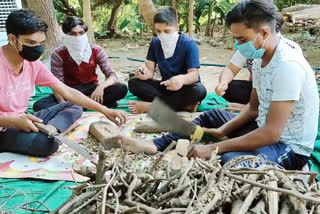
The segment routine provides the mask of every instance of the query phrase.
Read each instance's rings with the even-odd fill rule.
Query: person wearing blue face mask
[[[252,69],[253,59],[249,59],[245,57],[241,54],[239,50],[236,51],[230,60],[220,74],[219,80],[219,84],[216,86],[215,91],[218,96],[223,96],[229,103],[228,107],[232,110],[236,109],[240,110],[244,109],[245,105],[249,102],[252,89]],[[281,35],[280,31],[282,26],[284,22],[283,16],[279,13],[276,17],[276,31],[280,39],[285,42],[289,45],[294,49],[298,51],[303,52],[302,51],[298,44],[293,41],[287,39]],[[245,79],[238,80],[234,80],[235,76],[239,73],[241,69],[246,66],[249,73],[249,80],[243,80]],[[239,45],[235,45],[236,48]],[[237,41],[234,43],[237,44]]]
[[[237,40],[240,53],[249,58],[255,58],[252,66],[253,88],[249,102],[239,115],[218,109],[207,111],[193,121],[203,128],[205,133],[221,141],[214,143],[209,143],[205,145],[196,145],[188,152],[188,159],[197,157],[209,159],[216,148],[221,156],[221,163],[223,164],[236,157],[246,155],[259,156],[263,165],[265,161],[271,161],[278,164],[286,169],[301,169],[307,162],[313,150],[318,128],[319,100],[318,90],[312,68],[304,57],[301,51],[297,50],[291,45],[279,38],[276,31],[276,24],[277,8],[272,1],[260,0],[247,0],[239,3],[227,14],[226,23],[230,25],[232,34]],[[162,151],[173,141],[188,137],[170,133],[159,138],[143,142],[125,137],[121,137],[124,147],[135,152],[144,152],[151,155],[157,151]]]

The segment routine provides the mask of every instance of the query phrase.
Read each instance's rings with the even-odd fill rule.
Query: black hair
[[[153,22],[154,20],[154,24],[159,23],[164,23],[168,25],[176,25],[178,23],[177,14],[176,10],[171,7],[160,7],[157,11],[157,12],[154,17]]]
[[[276,6],[272,0],[243,0],[238,4],[227,14],[226,21],[227,25],[231,25],[233,23],[239,23],[243,22],[245,24],[250,28],[257,30],[264,24],[268,24],[274,33],[277,29],[280,30],[279,26],[282,26],[280,19],[278,20],[281,25],[277,26],[277,19],[279,16],[278,10]]]
[[[278,13],[276,17],[276,31],[277,33],[280,32],[281,29],[283,24],[284,24],[284,19],[281,13]]]
[[[20,35],[29,35],[40,31],[43,32],[47,32],[48,27],[46,23],[38,16],[33,12],[29,10],[25,9],[20,9],[10,13],[7,18],[5,26],[6,26],[6,30],[7,34],[12,34],[16,36],[17,37]]]
[[[85,32],[89,31],[87,26],[82,19],[79,18],[75,16],[70,16],[68,17],[64,20],[64,21],[62,25],[62,31],[66,34],[70,33],[74,27],[78,26],[78,25],[82,27]]]

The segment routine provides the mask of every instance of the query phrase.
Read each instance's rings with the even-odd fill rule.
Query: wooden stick
[[[269,214],[278,214],[279,200],[279,194],[276,192],[272,191],[268,191],[267,194],[268,204],[268,208]],[[278,186],[276,181],[271,181],[266,184],[272,187],[277,188]],[[270,172],[273,177],[274,175],[274,171]]]
[[[127,199],[130,201],[132,200],[132,194],[133,190],[136,186],[137,184],[138,178],[136,174],[132,174],[133,178],[129,186],[128,190],[126,194]]]
[[[260,191],[262,189],[259,187],[254,187],[250,192],[246,198],[239,211],[239,214],[243,214],[247,213],[247,212],[249,209],[253,201],[256,197]]]
[[[114,171],[115,167],[114,165],[114,169],[111,171],[114,173],[112,177],[109,182],[108,182],[106,186],[103,190],[102,200],[102,204],[101,213],[103,214],[105,213],[105,209],[106,199],[107,191],[109,187],[115,178],[116,176],[115,169]]]
[[[320,200],[316,198],[305,196],[297,192],[281,188],[270,187],[266,185],[253,181],[231,174],[226,172],[226,176],[227,176],[230,178],[240,181],[251,184],[251,185],[263,188],[268,190],[277,192],[286,194],[291,195],[300,199],[312,202],[316,204],[320,204]]]

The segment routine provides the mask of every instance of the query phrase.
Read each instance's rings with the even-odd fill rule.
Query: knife
[[[147,113],[151,118],[161,126],[168,129],[172,132],[187,136],[190,136],[191,143],[198,142],[200,141],[204,133],[203,129],[199,126],[185,120],[180,117],[166,104],[161,100],[159,98],[155,98],[151,105],[151,108]]]
[[[67,138],[63,136],[56,131],[52,131],[47,128],[43,123],[34,122],[34,123],[39,130],[44,133],[48,135],[48,136],[56,139],[70,147],[71,149],[78,153],[82,156],[86,158],[92,162],[94,162],[93,158],[91,156],[87,151],[87,150],[82,147],[82,146],[78,144],[73,142]]]

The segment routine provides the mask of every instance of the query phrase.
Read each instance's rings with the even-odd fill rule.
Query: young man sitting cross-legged
[[[248,155],[258,156],[265,160],[274,162],[287,169],[301,169],[307,162],[310,155],[313,150],[318,128],[319,96],[316,81],[311,67],[300,50],[291,45],[277,35],[275,26],[276,22],[277,8],[271,1],[259,0],[247,0],[240,3],[233,8],[227,16],[226,22],[230,25],[232,34],[237,40],[237,48],[242,54],[254,59],[252,70],[253,80],[253,87],[249,104],[238,115],[222,110],[210,110],[202,115],[193,122],[204,128],[205,133],[222,140],[220,142],[196,146],[189,152],[188,157],[210,158],[212,152],[217,148],[222,160],[222,164],[237,156]],[[131,151],[152,154],[158,150],[162,151],[173,141],[186,137],[171,133],[160,138],[145,142],[122,136],[122,145]]]
[[[67,85],[81,92],[95,101],[107,107],[113,107],[117,106],[117,101],[124,98],[127,93],[127,87],[124,83],[119,83],[118,78],[111,66],[107,55],[102,47],[89,43],[87,33],[88,28],[85,24],[82,19],[73,16],[65,19],[64,23],[62,25],[62,30],[64,33],[64,44],[56,49],[51,56],[51,70],[54,76]],[[59,103],[64,103],[65,101],[61,95],[55,93],[35,102],[33,107],[35,111],[37,111],[51,107]],[[98,65],[105,76],[105,81],[98,81],[97,67]]]
[[[39,122],[44,124],[52,131],[62,133],[72,125],[82,114],[82,109],[80,106],[101,112],[105,116],[119,125],[123,124],[126,119],[126,114],[117,110],[112,110],[98,103],[84,95],[80,92],[67,86],[58,80],[46,67],[39,59],[44,50],[44,44],[46,37],[47,26],[39,17],[29,10],[21,9],[10,13],[6,21],[6,28],[9,43],[7,45],[0,47],[0,152],[11,152],[31,155],[36,156],[47,156],[57,151],[60,143],[52,138],[48,138],[46,134],[40,132],[34,122]],[[67,102],[61,103],[34,113],[33,115],[24,113],[27,109],[29,99],[34,89],[35,84],[52,88],[54,92],[59,93]]]
[[[143,102],[133,101],[129,103],[129,108],[132,113],[143,113],[148,111],[152,102],[155,97],[160,97],[170,106],[177,111],[188,111],[192,112],[196,111],[198,106],[206,95],[206,89],[200,82],[199,70],[200,66],[199,57],[199,51],[195,41],[182,33],[178,32],[178,24],[176,12],[173,8],[168,7],[158,8],[158,11],[154,17],[155,28],[158,36],[153,39],[148,51],[147,60],[142,69],[142,72],[136,72],[136,78],[130,79],[128,84],[130,92],[143,100]],[[153,80],[153,76],[158,65],[162,79],[161,81]]]

